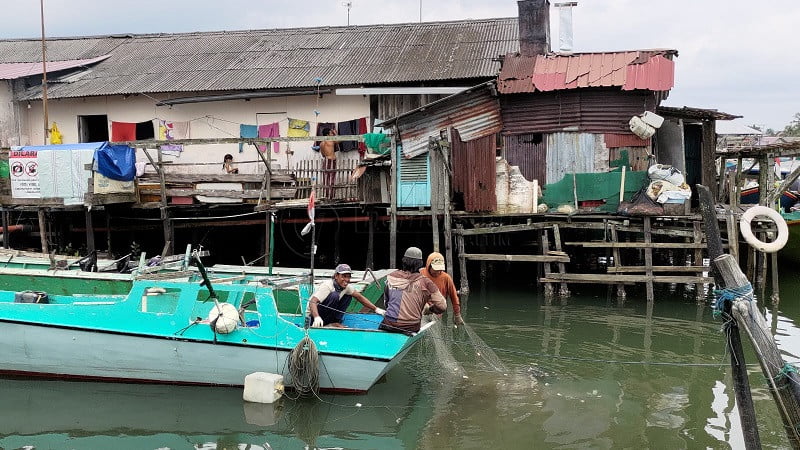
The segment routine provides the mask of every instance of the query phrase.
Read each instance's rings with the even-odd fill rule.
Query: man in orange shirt
[[[426,266],[419,271],[435,284],[445,299],[449,298],[452,304],[454,315],[454,324],[459,325],[464,323],[460,313],[460,301],[452,277],[445,272],[445,264],[443,255],[437,252],[433,252],[428,256]]]

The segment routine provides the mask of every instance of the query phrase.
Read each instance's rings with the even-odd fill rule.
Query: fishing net
[[[459,325],[459,329],[463,330],[468,339],[462,346],[463,351],[473,354],[478,364],[487,366],[492,370],[503,374],[507,374],[508,370],[497,355],[485,341],[479,337],[475,331],[466,323]]]
[[[445,374],[461,377],[465,376],[465,372],[462,366],[455,358],[452,351],[451,344],[453,341],[453,335],[451,328],[446,326],[443,320],[441,323],[435,325],[428,329],[426,336],[421,343],[423,348],[423,355],[435,355],[435,359]],[[432,321],[437,320],[431,315],[422,317],[422,326]]]

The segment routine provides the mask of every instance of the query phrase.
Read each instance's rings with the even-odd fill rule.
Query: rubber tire
[[[784,247],[788,241],[789,234],[788,227],[783,217],[774,209],[763,206],[754,206],[745,211],[742,215],[740,221],[740,230],[743,237],[747,243],[757,250],[767,253],[773,253],[778,251]],[[772,220],[776,225],[778,229],[778,234],[775,240],[771,242],[763,242],[756,238],[751,229],[751,222],[757,216],[765,216]]]

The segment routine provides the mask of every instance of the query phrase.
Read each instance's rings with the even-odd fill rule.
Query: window
[[[84,116],[78,116],[78,128],[79,142],[101,142],[109,140],[108,123],[107,115],[86,115]]]

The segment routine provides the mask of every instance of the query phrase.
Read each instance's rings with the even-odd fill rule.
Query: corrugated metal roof
[[[422,107],[383,122],[383,126],[396,125],[399,131],[404,157],[409,158],[425,153],[428,149],[428,141],[431,136],[438,137],[441,131],[449,127],[457,129],[463,141],[467,142],[499,132],[502,127],[502,120],[499,103],[492,81],[475,87],[428,104]]]
[[[513,54],[506,55],[498,80],[498,90],[504,94],[539,92],[591,87],[620,87],[624,90],[642,89],[656,91],[667,91],[674,86],[674,62],[670,59],[678,53],[673,50],[640,50],[635,51],[598,53],[552,54],[529,57]]]
[[[22,78],[35,75],[41,75],[43,67],[41,62],[26,62],[24,63],[0,63],[0,79],[8,80]],[[94,58],[60,61],[47,61],[46,68],[48,72],[56,72],[94,64],[107,58],[111,55],[105,55]]]
[[[445,22],[289,29],[62,38],[48,39],[48,58],[64,60],[90,58],[111,53],[109,58],[94,67],[92,73],[80,78],[80,82],[57,83],[48,88],[48,98],[62,98],[142,93],[187,92],[250,89],[312,88],[317,86],[315,78],[320,77],[325,87],[415,82],[446,82],[452,80],[487,79],[495,77],[499,69],[498,56],[519,50],[517,18],[502,18]],[[41,57],[41,43],[37,40],[0,40],[0,63],[37,63]],[[42,94],[33,87],[19,99],[39,98]]]

